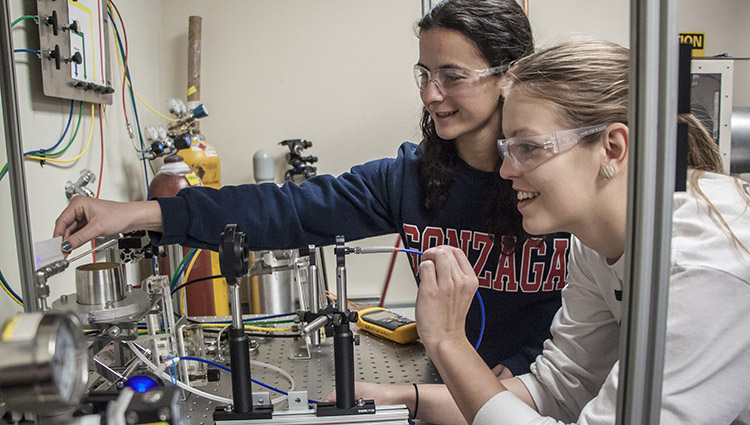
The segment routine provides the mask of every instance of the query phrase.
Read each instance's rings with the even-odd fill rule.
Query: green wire
[[[37,17],[38,16],[30,15],[26,15],[22,16],[13,21],[11,26],[13,27],[14,26],[21,21],[27,19],[36,19]]]
[[[174,273],[171,280],[170,288],[174,287],[178,277],[185,262],[187,258],[191,256],[197,249],[198,248],[193,248],[184,256],[182,260],[179,264]]]
[[[77,136],[81,122],[82,117],[82,113],[83,101],[80,104],[78,121],[74,132],[70,140],[66,146],[61,150],[57,152],[40,153],[34,155],[45,157],[58,156],[62,154],[70,147]]]
[[[288,320],[270,321],[262,321],[258,322],[254,321],[252,322],[248,322],[252,325],[259,325],[278,324],[292,323],[295,321],[292,319]]]
[[[58,156],[64,153],[71,145],[76,138],[79,130],[82,116],[82,110],[83,102],[81,102],[79,110],[79,115],[77,124],[74,132],[70,140],[66,146],[61,150],[57,152],[36,153],[35,156],[46,157]],[[7,173],[8,169],[8,164],[6,163],[0,170],[0,182]]]

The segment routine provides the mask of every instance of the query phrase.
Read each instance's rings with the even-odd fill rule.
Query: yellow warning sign
[[[692,44],[693,48],[692,52],[692,56],[697,57],[701,57],[705,56],[705,33],[701,32],[691,33],[686,33],[680,32],[679,37],[680,43],[687,43]]]

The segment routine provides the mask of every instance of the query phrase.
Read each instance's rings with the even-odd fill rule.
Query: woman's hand
[[[156,201],[132,202],[127,203],[101,200],[79,195],[72,198],[70,203],[60,215],[56,221],[53,237],[62,236],[64,242],[70,242],[70,247],[65,247],[65,251],[70,251],[97,237],[111,235],[138,230],[161,230],[162,224],[161,209]]]
[[[428,250],[424,253],[419,273],[420,279],[420,284],[417,296],[415,314],[418,331],[420,338],[429,352],[431,348],[443,341],[465,341],[465,323],[466,315],[478,286],[478,280],[466,256],[460,249],[449,246],[440,246]]]

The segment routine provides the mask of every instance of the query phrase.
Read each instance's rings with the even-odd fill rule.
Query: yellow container
[[[185,162],[201,180],[205,186],[217,189],[221,187],[220,161],[219,156],[214,147],[207,143],[206,139],[201,133],[191,134],[191,147],[178,151],[179,155],[183,157]],[[227,287],[224,279],[215,279],[213,282],[213,289],[216,315],[229,315]],[[213,275],[221,275],[220,271],[218,253],[211,251],[211,264]]]
[[[191,148],[181,150],[177,153],[183,157],[185,162],[192,168],[194,172],[201,180],[205,186],[211,187],[217,189],[221,187],[220,163],[218,154],[214,147],[210,145],[201,133],[191,135]]]

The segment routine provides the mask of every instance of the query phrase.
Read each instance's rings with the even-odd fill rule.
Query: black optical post
[[[253,406],[252,401],[251,375],[248,338],[245,334],[242,316],[239,279],[248,273],[249,267],[249,251],[245,242],[245,235],[237,230],[237,224],[231,224],[226,226],[221,236],[219,247],[219,257],[221,273],[226,279],[229,286],[232,324],[229,330],[230,365],[232,370],[232,377],[233,410],[229,411],[222,407],[217,407],[214,413],[214,421],[231,421],[243,419],[271,419],[273,409],[271,405]]]
[[[337,236],[334,251],[337,262],[337,299],[335,311],[329,308],[323,310],[319,315],[312,314],[308,317],[311,321],[320,316],[328,316],[328,326],[333,326],[334,334],[334,354],[336,403],[317,403],[315,413],[319,416],[332,416],[375,413],[375,405],[373,400],[365,400],[356,397],[354,386],[354,354],[353,350],[354,340],[350,324],[357,321],[358,316],[356,312],[349,311],[347,304],[347,283],[346,278],[345,255],[354,251],[344,246],[344,236]]]

